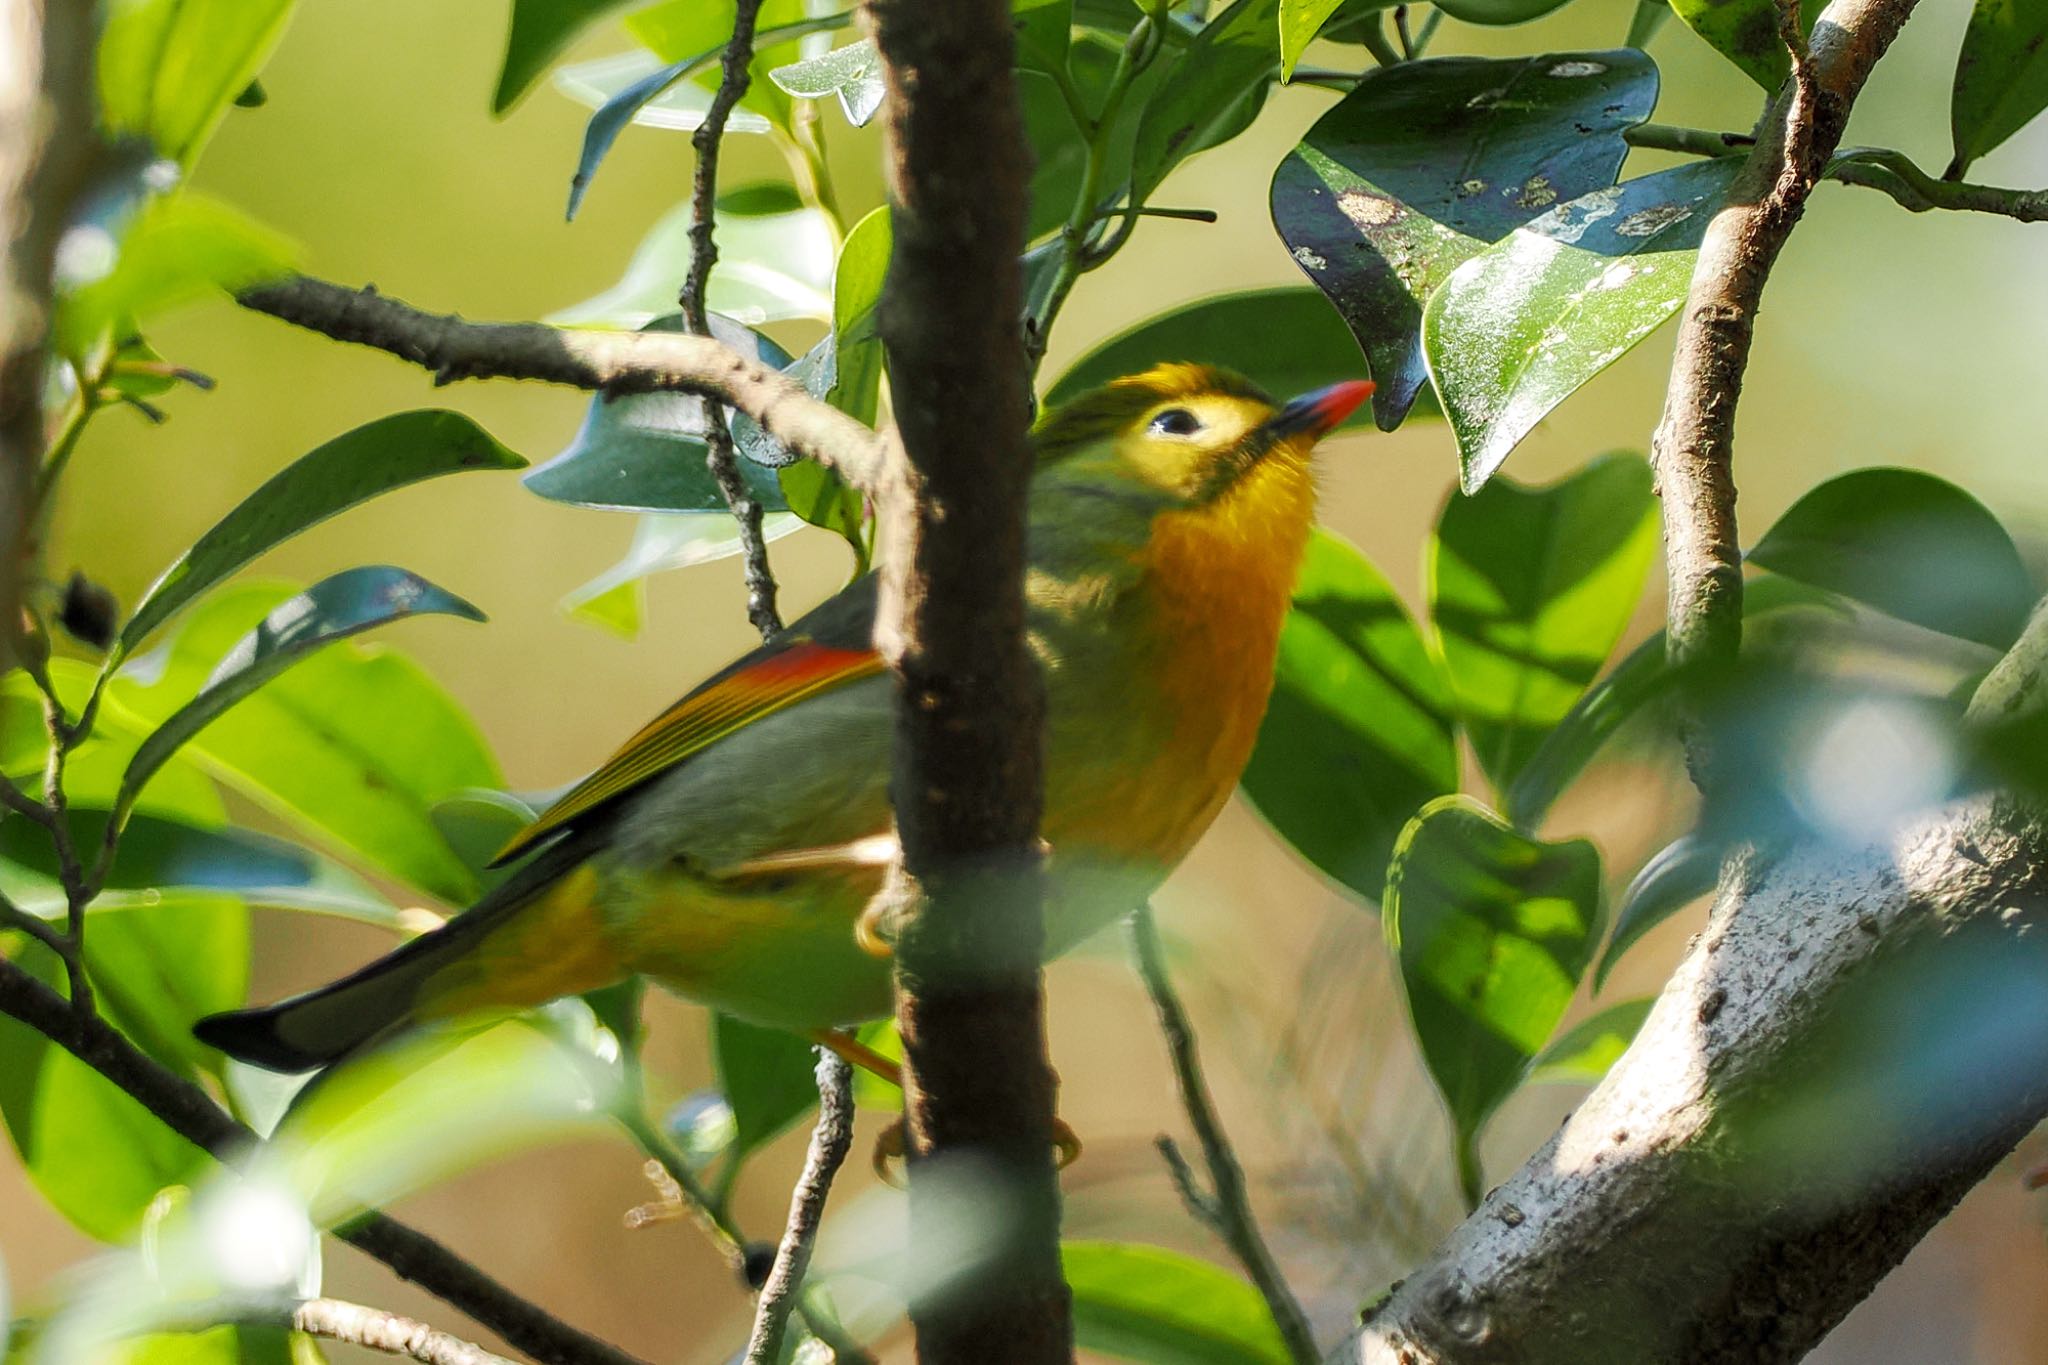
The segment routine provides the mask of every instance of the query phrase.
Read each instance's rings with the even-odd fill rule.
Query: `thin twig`
[[[1746,155],[1757,141],[1753,135],[1730,132],[1720,132],[1665,124],[1645,123],[1624,129],[1623,139],[1630,146],[1707,157]]]
[[[165,1069],[97,1015],[78,1016],[61,996],[10,961],[0,957],[0,1012],[20,1021],[68,1051],[140,1103],[167,1126],[232,1169],[244,1167],[262,1141],[194,1085]],[[565,1323],[497,1281],[432,1238],[381,1213],[370,1212],[335,1230],[335,1234],[486,1326],[545,1365],[639,1365],[635,1358]]]
[[[1136,966],[1159,1017],[1182,1102],[1203,1153],[1214,1195],[1199,1197],[1183,1158],[1175,1174],[1186,1201],[1228,1246],[1264,1298],[1292,1358],[1300,1365],[1317,1365],[1322,1358],[1304,1312],[1276,1265],[1252,1212],[1243,1171],[1217,1113],[1202,1072],[1191,1025],[1171,983],[1150,905],[1143,905],[1130,916],[1129,929]],[[1162,1141],[1161,1148],[1172,1170],[1179,1151]]]
[[[696,156],[692,201],[691,264],[678,298],[688,333],[704,338],[711,336],[705,301],[709,278],[718,258],[715,231],[715,210],[720,152],[728,118],[749,87],[755,28],[762,0],[736,0],[733,34],[723,50],[721,83],[692,141]],[[743,554],[748,618],[765,639],[780,629],[775,583],[769,563],[763,531],[764,509],[747,485],[739,469],[738,456],[721,404],[705,402],[706,464],[737,524]]]
[[[793,1189],[788,1221],[770,1272],[760,1294],[746,1358],[747,1365],[769,1365],[780,1358],[788,1321],[806,1274],[832,1181],[852,1145],[854,1111],[850,1065],[828,1049],[821,1049],[815,1075],[821,1104],[801,1176]]]
[[[879,485],[881,440],[870,428],[806,393],[800,383],[716,341],[677,333],[560,329],[537,323],[470,323],[458,317],[431,314],[377,293],[373,286],[356,290],[308,277],[297,278],[244,291],[237,299],[245,306],[339,340],[371,346],[427,368],[440,384],[480,378],[535,379],[614,395],[661,390],[692,392],[715,397],[749,415],[788,449],[831,467],[858,490],[872,491]]]
[[[2028,223],[2048,221],[2048,190],[2027,191],[1944,180],[1931,176],[1900,151],[1881,148],[1851,148],[1839,153],[1826,171],[1827,178],[1880,191],[1910,211],[1950,210],[1993,214]]]
[[[249,1300],[231,1298],[199,1303],[180,1310],[174,1319],[153,1318],[147,1325],[152,1332],[200,1332],[221,1325],[276,1328],[413,1360],[423,1365],[514,1365],[509,1359],[421,1322],[391,1312],[330,1298]]]

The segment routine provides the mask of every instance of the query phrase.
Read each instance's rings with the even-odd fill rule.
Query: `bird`
[[[324,1068],[408,1029],[491,1018],[638,976],[740,1019],[805,1035],[894,1080],[895,1065],[858,1042],[850,1029],[892,1009],[887,943],[864,915],[896,850],[888,795],[893,682],[872,642],[878,587],[867,574],[683,696],[512,838],[497,859],[517,866],[469,909],[340,980],[271,1005],[209,1016],[194,1027],[201,1042],[256,1066],[291,1073]],[[1205,364],[1167,363],[1094,389],[1043,416],[1033,430],[1025,591],[1027,643],[1043,677],[1047,708],[1043,820],[1048,958],[1122,917],[1157,888],[1224,807],[1250,757],[1271,689],[1280,632],[1314,519],[1313,447],[1373,392],[1370,380],[1342,381],[1279,405],[1243,376]]]

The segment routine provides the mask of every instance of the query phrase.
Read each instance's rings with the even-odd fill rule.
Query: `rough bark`
[[[66,214],[88,170],[91,146],[91,51],[95,33],[91,6],[64,0],[0,0],[0,244],[4,244],[0,277],[0,626],[0,658],[12,653],[13,628],[23,577],[33,566],[31,492],[45,448],[44,392],[46,347],[51,317],[53,261]]]
[[[1443,1362],[1747,1362],[1795,1361],[1811,1349],[2048,1110],[2048,831],[2038,813],[2007,798],[1979,796],[1924,816],[1873,848],[1803,845],[1770,862],[1753,856],[1733,867],[1705,931],[1660,998],[1633,1046],[1553,1138],[1372,1313],[1349,1355],[1371,1365]]]
[[[1025,499],[1031,468],[1020,268],[1029,164],[1014,87],[1012,18],[1006,0],[868,0],[862,11],[885,64],[884,121],[895,246],[879,311],[897,423],[884,507],[887,541],[878,642],[898,679],[892,795],[903,852],[885,895],[896,940],[899,1020],[904,1038],[912,1244],[955,1247],[970,1225],[976,1245],[910,1306],[923,1362],[1053,1362],[1072,1358],[1068,1298],[1058,1265],[1058,1189],[1053,1163],[1054,1078],[1045,1051],[1040,980],[1039,826],[1043,698],[1023,634]]]

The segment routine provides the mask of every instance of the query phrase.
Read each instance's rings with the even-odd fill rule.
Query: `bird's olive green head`
[[[1369,382],[1357,381],[1331,386],[1281,405],[1240,374],[1207,365],[1168,363],[1095,389],[1044,417],[1034,433],[1040,471],[1062,485],[1087,480],[1155,501],[1161,510],[1208,505],[1239,489],[1247,476],[1272,461],[1303,469],[1316,440],[1340,423],[1372,391]]]

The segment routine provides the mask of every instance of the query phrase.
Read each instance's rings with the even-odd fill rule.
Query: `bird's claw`
[[[895,1188],[902,1188],[905,1182],[898,1177],[896,1164],[908,1154],[908,1138],[906,1122],[900,1117],[893,1120],[877,1135],[871,1155],[872,1167],[879,1179]],[[1054,1116],[1052,1144],[1055,1152],[1057,1169],[1063,1171],[1079,1158],[1083,1150],[1083,1144],[1072,1128],[1064,1120]]]

